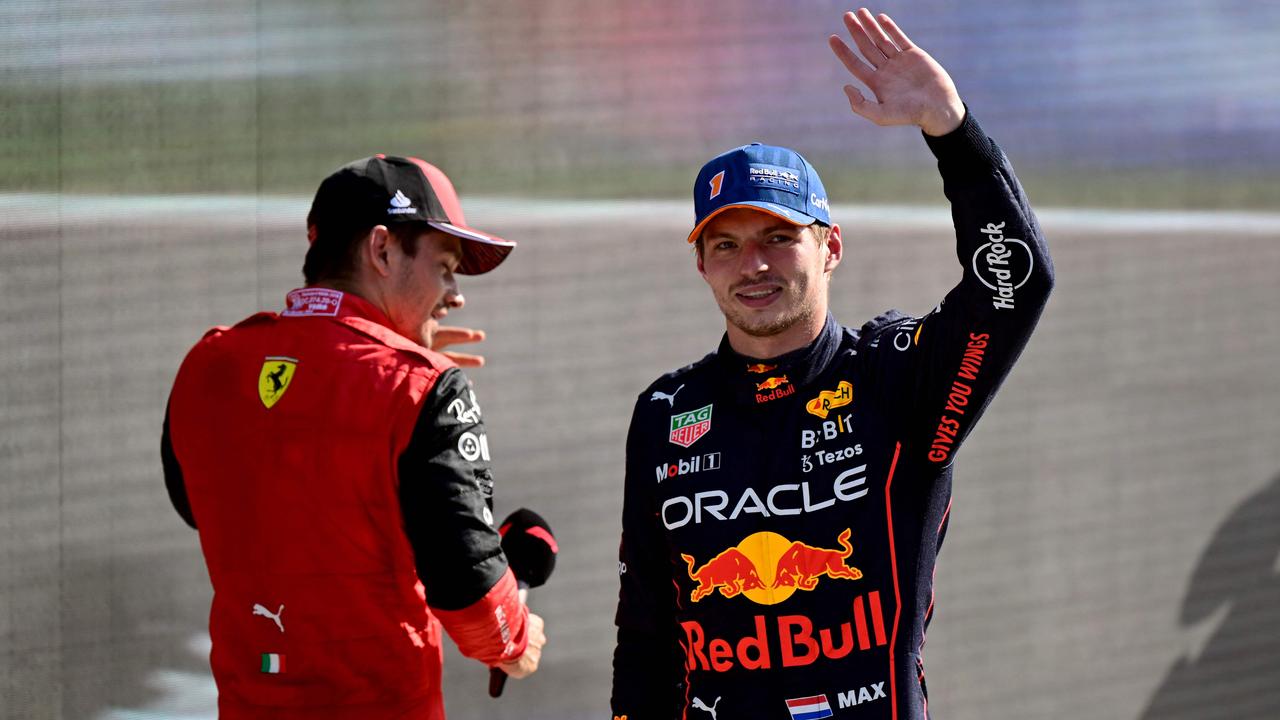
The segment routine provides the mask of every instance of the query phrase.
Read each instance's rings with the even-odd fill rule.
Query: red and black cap
[[[320,227],[345,235],[381,225],[409,222],[418,222],[460,238],[463,256],[457,272],[466,275],[479,275],[497,267],[517,244],[467,226],[455,189],[445,174],[434,166],[418,158],[390,156],[380,154],[347,164],[326,178],[317,190],[308,219],[309,239],[315,243]]]

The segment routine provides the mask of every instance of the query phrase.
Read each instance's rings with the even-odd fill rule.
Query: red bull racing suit
[[[615,716],[635,720],[682,718],[912,719],[929,717],[921,651],[933,607],[932,578],[949,517],[954,455],[1021,353],[1054,284],[1052,266],[1036,220],[1005,156],[970,115],[952,134],[925,138],[936,158],[951,205],[963,278],[936,309],[920,318],[890,311],[854,331],[831,318],[811,345],[774,359],[747,358],[734,352],[726,340],[703,360],[660,378],[638,397],[628,439],[612,706]]]

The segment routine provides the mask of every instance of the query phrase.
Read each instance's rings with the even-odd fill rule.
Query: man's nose
[[[444,300],[445,306],[451,309],[461,309],[465,303],[465,298],[458,287],[454,285],[446,294]]]
[[[760,274],[769,270],[768,262],[762,247],[755,243],[747,243],[743,248],[740,258],[740,271],[743,276],[754,276]]]

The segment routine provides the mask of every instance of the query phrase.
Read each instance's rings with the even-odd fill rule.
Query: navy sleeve
[[[945,136],[924,138],[937,159],[946,195],[951,205],[962,278],[934,310],[920,319],[891,314],[878,318],[863,329],[862,353],[904,440],[904,448],[940,468],[948,465],[1020,355],[1042,312],[1054,283],[1052,262],[1037,221],[1006,157],[968,112],[959,128]]]
[[[169,413],[168,406],[166,407],[161,440],[161,457],[164,479],[170,500],[174,508],[186,523],[192,528],[196,529],[196,522],[190,506],[182,471],[173,449],[170,433]]]
[[[482,599],[508,569],[498,532],[493,528],[492,505],[493,483],[489,462],[488,443],[479,407],[465,375],[455,367],[443,372],[422,406],[411,440],[399,459],[399,494],[405,531],[414,553],[416,567],[430,606],[445,610],[461,610]]]
[[[674,671],[683,666],[674,634],[676,592],[667,563],[668,551],[651,490],[655,482],[652,463],[646,463],[647,454],[639,439],[637,415],[633,415],[627,443],[621,542],[619,552],[620,593],[616,617],[617,641],[613,659],[612,710],[615,716],[638,720],[672,717],[677,705],[679,679]]]

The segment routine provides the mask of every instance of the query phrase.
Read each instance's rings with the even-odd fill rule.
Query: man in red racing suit
[[[449,357],[427,348],[445,313],[464,304],[454,275],[483,273],[499,264],[514,244],[466,227],[453,187],[438,169],[414,158],[376,156],[352,163],[324,180],[308,218],[310,244],[304,269],[308,287],[289,292],[284,312],[257,314],[232,327],[213,328],[186,356],[172,389],[161,443],[165,478],[174,507],[198,533],[215,594],[210,614],[211,658],[222,718],[444,718],[441,677],[442,625],[464,654],[522,678],[536,669],[543,638],[541,621],[523,606],[494,529],[488,443],[479,406],[464,374]]]
[[[854,329],[840,326],[827,311],[827,280],[843,254],[839,226],[830,223],[825,190],[811,165],[792,150],[756,144],[735,149],[708,162],[694,185],[698,266],[726,317],[727,332],[716,353],[656,380],[637,400],[628,439],[612,706],[615,717],[640,720],[705,717],[810,720],[830,717],[892,720],[928,717],[921,649],[933,607],[932,570],[947,527],[955,453],[1019,356],[1041,313],[1053,283],[1052,265],[1035,218],[1006,158],[960,101],[949,76],[886,18],[863,11],[845,17],[866,64],[836,37],[831,44],[847,67],[877,94],[875,103],[848,87],[852,109],[882,124],[918,124],[936,158],[953,214],[962,279],[935,310],[919,318],[892,311]]]

